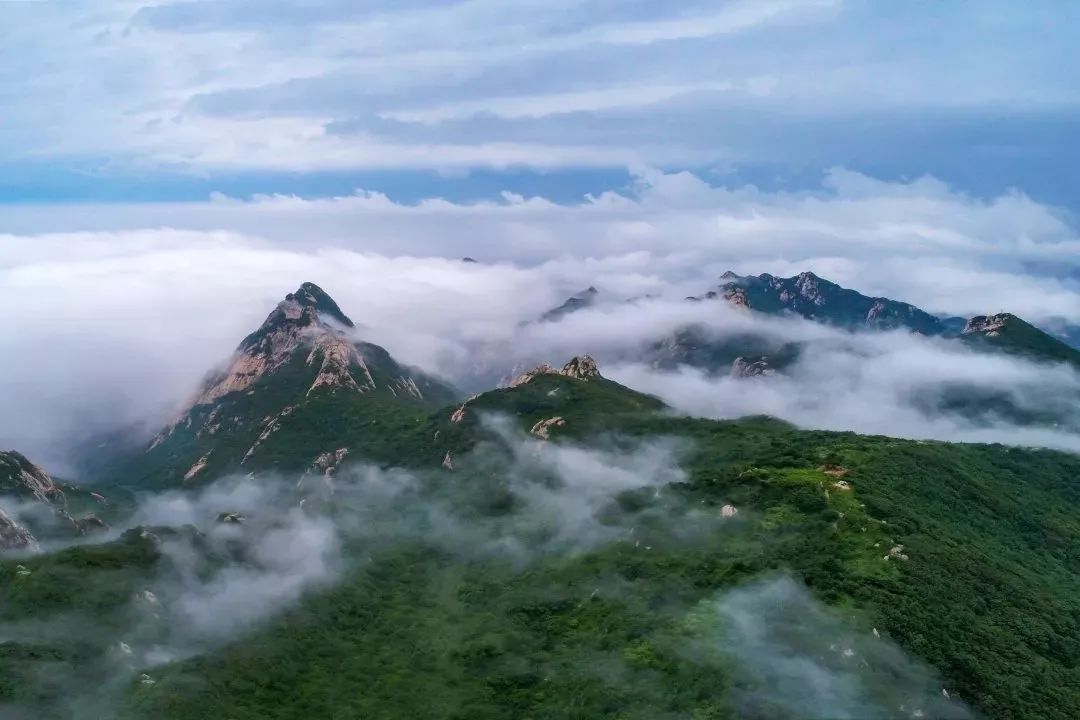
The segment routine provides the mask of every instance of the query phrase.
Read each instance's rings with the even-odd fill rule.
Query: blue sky
[[[1073,65],[1080,7],[1074,2],[873,2],[862,0],[649,1],[635,0],[306,0],[46,0],[0,3],[0,203],[195,201],[216,192],[238,197],[277,193],[313,197],[344,195],[365,187],[406,203],[435,196],[463,202],[498,197],[501,190],[565,201],[629,186],[642,167],[691,171],[716,186],[736,187],[750,182],[770,190],[819,187],[826,169],[839,166],[893,182],[931,174],[974,196],[993,197],[1013,187],[1044,203],[1076,209],[1080,170],[1080,88]]]

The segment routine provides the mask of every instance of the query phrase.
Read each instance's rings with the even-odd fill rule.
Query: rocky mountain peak
[[[1000,313],[989,316],[976,316],[969,319],[965,325],[962,334],[966,335],[975,334],[985,334],[991,337],[996,336],[1008,323],[1014,317],[1008,313]]]
[[[821,291],[822,282],[820,278],[811,272],[805,271],[796,276],[794,286],[799,295],[816,305],[820,306],[825,304],[826,300]]]
[[[13,498],[19,501],[36,501],[48,508],[76,534],[81,535],[108,527],[97,515],[87,514],[77,517],[69,512],[68,496],[64,492],[80,494],[79,490],[69,485],[60,485],[43,469],[16,451],[0,452],[0,496]],[[35,546],[35,540],[30,530],[20,525],[16,519],[6,514],[0,507],[0,549],[24,548]],[[95,496],[101,503],[105,500],[99,496]]]
[[[740,287],[729,287],[724,290],[723,296],[725,301],[737,308],[748,309],[750,305],[745,288]],[[715,293],[711,293],[711,297],[715,297]],[[712,299],[708,294],[706,299]]]
[[[589,355],[575,356],[563,366],[560,374],[570,377],[586,380],[600,376],[596,361]]]
[[[237,349],[228,367],[208,380],[203,389],[185,408],[184,414],[197,405],[211,405],[228,394],[247,390],[260,378],[285,366],[298,350],[307,352],[307,365],[320,364],[319,373],[310,390],[323,386],[346,386],[358,391],[371,386],[365,363],[356,346],[342,330],[355,327],[353,321],[344,314],[334,300],[316,284],[305,281],[295,293],[289,293],[275,308],[259,328],[245,338]]]
[[[330,317],[347,327],[355,327],[353,321],[343,313],[332,297],[316,284],[309,282],[304,282],[297,291],[286,296],[286,301],[294,301],[303,308],[314,308],[317,312]]]
[[[590,355],[574,356],[559,370],[548,363],[544,363],[520,375],[507,385],[511,388],[518,387],[532,381],[537,377],[544,375],[560,375],[585,380],[601,377],[596,361]]]

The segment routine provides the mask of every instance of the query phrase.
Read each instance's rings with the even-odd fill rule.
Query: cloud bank
[[[279,299],[307,279],[321,284],[360,325],[359,336],[387,347],[399,359],[445,375],[470,392],[488,386],[521,363],[555,361],[586,351],[622,365],[634,359],[632,351],[688,322],[704,323],[716,332],[731,332],[742,321],[714,304],[691,307],[681,299],[714,288],[721,272],[792,274],[807,269],[862,292],[912,302],[930,311],[967,316],[1008,310],[1034,322],[1080,322],[1080,240],[1069,218],[1016,192],[980,201],[933,179],[891,184],[845,170],[834,170],[818,192],[792,193],[716,188],[692,174],[642,170],[634,187],[569,204],[507,194],[501,202],[459,204],[437,198],[408,206],[371,193],[326,200],[276,197],[171,205],[86,206],[76,215],[45,208],[19,207],[0,220],[0,290],[16,304],[0,342],[0,388],[10,411],[0,414],[0,444],[19,449],[62,471],[65,451],[88,431],[161,421],[265,316]],[[770,412],[810,426],[905,433],[917,423],[933,438],[991,439],[903,411],[890,426],[870,410],[885,398],[893,409],[913,404],[905,393],[955,377],[964,355],[914,340],[850,341],[838,336],[818,368],[803,368],[800,386],[743,387],[754,403],[731,398],[735,385],[706,386],[690,372],[668,390],[629,367],[619,377],[662,394],[687,411],[727,416],[740,411]],[[1073,383],[1059,373],[1017,369],[1005,361],[988,365],[979,385],[1018,383],[1034,404],[1052,382]],[[553,324],[525,324],[588,285],[601,289],[599,307]],[[880,359],[850,380],[827,376],[866,356]],[[776,334],[817,332],[767,323],[756,330]],[[826,409],[821,399],[831,392],[845,402]],[[692,405],[682,399],[692,382],[700,384]],[[459,262],[467,254],[481,263]]]
[[[857,720],[876,718],[933,718],[961,720],[975,717],[960,700],[951,698],[933,670],[872,630],[868,631],[815,600],[805,587],[785,575],[761,580],[729,592],[696,608],[690,619],[696,626],[717,627],[716,652],[728,657],[738,679],[735,690],[738,716],[747,718],[774,717],[778,709],[787,717],[802,719],[830,718]]]

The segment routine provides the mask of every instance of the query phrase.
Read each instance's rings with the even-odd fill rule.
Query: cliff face
[[[16,550],[36,547],[36,541],[31,533],[12,518],[0,506],[0,550]]]
[[[991,337],[997,336],[1007,325],[1012,315],[1005,313],[988,316],[975,316],[968,320],[962,332],[963,335],[978,334],[984,334]]]
[[[0,452],[0,493],[34,497],[45,503],[62,503],[64,499],[63,491],[46,472],[20,453],[14,451]]]
[[[0,452],[0,505],[5,499],[21,503],[29,502],[42,504],[54,521],[52,525],[64,535],[82,535],[108,526],[91,512],[76,516],[69,506],[69,495],[74,494],[82,496],[93,497],[92,493],[58,483],[43,469],[17,451]],[[22,524],[8,512],[0,508],[0,548],[24,548],[36,545],[33,532]],[[100,495],[95,497],[105,501]]]

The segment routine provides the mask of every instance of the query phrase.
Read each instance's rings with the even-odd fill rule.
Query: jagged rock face
[[[723,294],[724,300],[734,307],[742,309],[749,309],[750,306],[745,289],[740,287],[724,288]],[[714,297],[716,293],[711,293]],[[707,294],[707,299],[710,299]]]
[[[45,503],[63,502],[63,492],[46,472],[21,454],[14,451],[0,452],[0,492],[17,494],[25,496],[28,494]]]
[[[560,372],[560,374],[570,377],[586,380],[600,376],[596,361],[588,355],[574,357],[566,363]]]
[[[744,378],[775,375],[776,371],[769,363],[768,358],[762,357],[755,360],[739,357],[733,363],[731,371],[731,377]]]
[[[337,469],[349,454],[349,448],[339,448],[339,449],[322,453],[314,461],[312,467],[316,470],[321,471],[325,477],[331,477]]]
[[[989,316],[975,316],[968,320],[962,332],[963,335],[980,334],[984,334],[991,337],[995,337],[1005,328],[1012,316],[1006,313]]]
[[[3,508],[0,508],[0,550],[12,550],[32,548],[36,547],[36,541],[31,533],[25,528],[19,524],[5,512]]]
[[[520,375],[507,386],[513,388],[529,383],[537,377],[543,375],[560,375],[585,380],[601,377],[595,360],[588,355],[574,357],[558,370],[546,362]]]
[[[96,515],[89,514],[76,518],[68,511],[68,500],[64,487],[70,492],[81,492],[76,488],[60,485],[44,470],[16,451],[0,452],[0,494],[23,500],[32,500],[40,503],[50,509],[61,522],[61,526],[67,528],[66,532],[80,535],[108,527]],[[18,542],[22,531],[29,532],[9,516],[5,516],[11,542]]]

